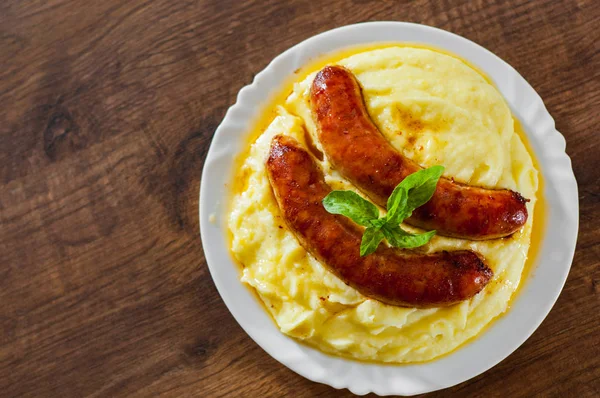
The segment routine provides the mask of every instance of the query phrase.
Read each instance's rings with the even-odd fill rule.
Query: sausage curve
[[[311,87],[310,98],[312,114],[317,126],[319,140],[328,159],[338,171],[379,205],[384,206],[393,189],[407,176],[421,169],[417,163],[399,153],[385,138],[372,121],[364,103],[359,83],[350,71],[340,66],[327,66],[317,74]],[[528,216],[526,205],[527,200],[518,193],[507,189],[488,189],[464,185],[442,177],[431,200],[414,211],[407,223],[425,229],[434,229],[441,235],[474,240],[494,239],[511,235],[524,225]]]
[[[266,166],[268,177],[285,222],[295,234],[302,246],[325,265],[333,273],[364,295],[392,305],[424,308],[446,306],[471,298],[486,286],[493,274],[478,254],[471,251],[445,251],[428,254],[405,251],[381,245],[374,253],[363,257],[359,254],[362,232],[359,226],[343,216],[328,213],[322,205],[322,200],[332,190],[325,182],[321,171],[307,151],[293,138],[281,134],[273,138]]]

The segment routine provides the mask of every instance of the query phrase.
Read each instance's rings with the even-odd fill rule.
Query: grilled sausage
[[[311,88],[311,107],[318,131],[318,136],[327,157],[340,173],[381,206],[385,206],[387,199],[397,185],[410,174],[422,169],[418,164],[400,154],[384,137],[371,120],[364,104],[359,84],[351,72],[341,66],[327,66],[316,75]],[[527,219],[526,200],[519,193],[505,189],[492,190],[460,184],[442,177],[431,200],[414,211],[412,217],[405,221],[412,225],[426,229],[435,229],[441,235],[477,240],[492,239],[511,235],[522,227]]]
[[[362,232],[359,226],[346,217],[328,213],[322,205],[322,200],[331,190],[324,180],[322,173],[307,151],[293,138],[280,135],[273,139],[266,165],[268,176],[284,220],[303,246],[337,276],[364,295],[392,305],[415,307],[432,307],[447,306],[471,298],[485,287],[493,274],[479,255],[471,251],[444,251],[431,254],[423,254],[395,249],[382,245],[372,254],[362,257],[359,253]]]

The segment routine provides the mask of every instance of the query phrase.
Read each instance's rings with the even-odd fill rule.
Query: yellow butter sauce
[[[544,195],[545,181],[541,172],[539,161],[529,141],[522,125],[518,119],[513,116],[515,127],[515,131],[519,136],[531,158],[535,169],[538,173],[538,187],[536,197],[537,200],[535,204],[529,250],[523,271],[521,281],[517,289],[513,295],[509,304],[509,309],[517,296],[521,293],[529,278],[535,270],[536,261],[539,257],[541,246],[545,231],[547,220],[547,203]]]

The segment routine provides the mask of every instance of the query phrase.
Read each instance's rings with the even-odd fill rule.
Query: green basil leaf
[[[378,230],[382,228],[386,223],[387,221],[385,217],[381,217],[383,218],[373,219],[370,222],[371,226]]]
[[[434,193],[439,179],[443,173],[445,167],[438,165],[418,171],[406,177],[398,186],[401,186],[407,191],[408,195],[406,206],[404,210],[405,219],[411,216],[413,210],[421,206],[430,200]],[[398,224],[402,221],[401,219]]]
[[[420,234],[411,234],[401,229],[399,225],[403,220],[411,216],[413,210],[429,201],[435,192],[436,186],[444,170],[443,166],[434,166],[427,169],[421,170],[408,176],[395,188],[387,202],[387,213],[385,217],[379,218],[379,212],[377,207],[354,192],[350,191],[333,191],[322,200],[324,207],[329,213],[343,215],[351,219],[358,224],[367,227],[363,234],[360,249],[360,255],[365,256],[374,252],[385,237],[393,247],[406,248],[413,248],[421,246],[429,242],[437,231],[431,231]]]
[[[406,217],[406,212],[408,197],[408,192],[406,188],[402,184],[398,184],[388,199],[387,204],[387,213],[386,218],[390,224],[399,225]]]
[[[370,220],[379,218],[379,212],[376,206],[371,203],[352,191],[332,191],[322,201],[323,205],[328,212],[334,214],[341,214],[351,219],[358,224],[367,227],[371,226]]]
[[[376,250],[380,243],[384,239],[384,235],[382,231],[378,229],[373,227],[368,227],[364,232],[361,243],[360,248],[360,257],[368,255],[372,253]]]
[[[429,242],[432,237],[436,234],[436,231],[434,230],[420,234],[412,234],[403,230],[398,226],[394,226],[387,224],[381,229],[381,231],[391,246],[402,248],[414,248],[422,246]]]

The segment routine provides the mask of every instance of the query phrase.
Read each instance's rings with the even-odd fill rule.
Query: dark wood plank
[[[6,0],[0,3],[0,386],[3,396],[311,396],[352,395],[301,378],[265,354],[238,326],[223,304],[208,273],[198,234],[198,193],[202,166],[213,132],[238,91],[279,52],[314,34],[349,23],[374,20],[404,20],[428,24],[455,32],[485,46],[513,65],[541,95],[566,140],[580,190],[581,222],[577,253],[565,289],[552,312],[532,337],[510,357],[484,375],[432,396],[457,397],[500,396],[600,396],[600,174],[598,166],[600,112],[600,3],[592,0],[538,1],[331,1],[326,5],[308,0],[252,2],[209,0],[134,0],[130,1]]]

